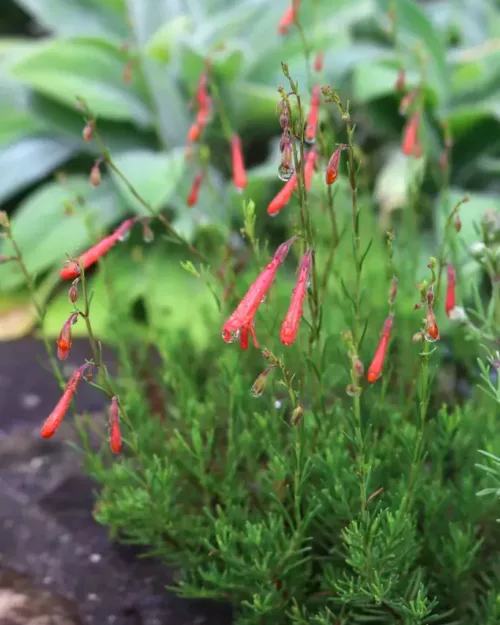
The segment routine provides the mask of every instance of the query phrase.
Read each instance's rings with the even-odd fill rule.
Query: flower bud
[[[393,306],[397,294],[398,286],[398,280],[396,276],[394,276],[390,286],[389,289],[388,302],[390,306]]]
[[[75,303],[78,299],[79,294],[78,291],[78,284],[80,279],[78,277],[72,284],[69,290],[68,295],[69,299],[71,303]]]
[[[362,377],[364,374],[364,366],[360,359],[356,357],[353,361],[352,368],[353,373],[358,377]]]
[[[91,142],[93,138],[94,123],[91,119],[84,127],[82,135],[85,142]]]
[[[461,232],[462,224],[460,217],[460,214],[455,217],[454,224],[454,228],[457,233]]]
[[[298,404],[296,408],[293,410],[291,418],[291,425],[294,426],[298,426],[301,422],[303,417],[304,411],[304,407],[300,404]]]
[[[90,173],[89,180],[92,186],[94,187],[98,187],[101,183],[101,176],[100,172],[99,165],[97,162],[92,168]]]

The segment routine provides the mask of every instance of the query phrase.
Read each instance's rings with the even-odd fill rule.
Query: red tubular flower
[[[417,112],[413,114],[413,115],[405,127],[403,134],[402,150],[404,154],[408,156],[414,154],[415,150],[418,149],[418,132],[420,121],[420,114]]]
[[[231,137],[232,165],[233,175],[233,183],[237,190],[241,192],[247,185],[247,177],[243,157],[241,140],[239,136],[234,133]]]
[[[252,341],[255,348],[259,350],[259,345],[256,336],[254,328],[254,323],[253,321],[249,324],[248,324],[241,329],[240,338],[240,344],[241,348],[245,350],[248,349],[249,343],[249,333],[252,337]]]
[[[369,383],[374,383],[381,375],[386,355],[388,345],[392,330],[394,314],[392,312],[387,318],[384,323],[380,340],[374,356],[367,373],[367,378]]]
[[[193,181],[189,195],[187,199],[187,205],[191,207],[195,205],[198,201],[199,191],[205,175],[204,171],[200,171],[195,177]]]
[[[294,22],[296,18],[296,13],[294,4],[292,2],[286,11],[278,24],[277,28],[279,35],[284,35],[288,33],[290,27]]]
[[[345,145],[340,145],[335,151],[332,155],[328,163],[325,176],[326,184],[331,185],[337,180],[338,174],[338,170],[340,159],[341,154],[343,150],[349,147]]]
[[[120,429],[119,412],[118,399],[115,395],[114,397],[112,397],[109,414],[110,431],[110,435],[109,442],[111,450],[115,453],[119,453],[121,448],[122,442]]]
[[[323,68],[324,55],[324,51],[318,51],[315,57],[313,68],[315,72],[321,72]]]
[[[246,331],[248,325],[248,331],[253,333],[252,326],[255,314],[258,308],[272,284],[278,269],[286,257],[292,244],[298,238],[295,236],[290,239],[279,246],[270,262],[251,285],[240,303],[224,324],[222,330],[222,337],[225,342],[230,343],[234,341],[242,330]]]
[[[274,216],[278,214],[284,206],[286,206],[290,200],[297,185],[297,179],[296,172],[294,172],[291,177],[284,186],[273,199],[268,206],[267,212],[270,216]]]
[[[315,140],[317,129],[319,112],[320,100],[321,92],[319,87],[315,86],[312,91],[311,106],[308,117],[307,122],[305,134],[305,140],[310,143],[314,142]]]
[[[318,156],[318,151],[314,148],[310,150],[306,156],[305,167],[304,176],[305,174],[305,186],[307,191],[309,191],[311,186],[315,167]]]
[[[133,218],[124,221],[112,234],[106,237],[83,253],[77,261],[70,261],[60,272],[60,278],[67,280],[72,280],[76,278],[80,275],[80,265],[85,270],[96,262],[118,241],[123,238],[137,219]]]
[[[456,273],[452,264],[448,264],[447,269],[447,287],[445,305],[445,311],[447,316],[450,317],[451,311],[455,308],[456,304]]]
[[[307,293],[308,281],[312,263],[312,257],[313,251],[311,247],[304,255],[301,261],[298,272],[298,278],[292,294],[290,305],[284,320],[281,326],[280,337],[281,342],[286,346],[291,346],[295,341],[303,312],[303,304]]]
[[[86,363],[74,372],[67,383],[63,394],[52,412],[47,418],[44,423],[41,430],[41,437],[45,438],[49,438],[53,436],[63,419],[68,409],[74,395],[86,369],[90,366]]]
[[[193,123],[190,128],[188,134],[188,141],[192,143],[197,141],[199,138],[201,134],[202,129],[198,123]]]
[[[72,342],[72,326],[78,319],[78,313],[72,313],[65,323],[64,323],[60,332],[59,337],[57,341],[57,352],[59,360],[66,360],[69,354],[71,348]]]

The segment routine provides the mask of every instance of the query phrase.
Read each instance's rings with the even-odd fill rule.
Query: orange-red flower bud
[[[239,136],[234,133],[231,137],[232,165],[233,177],[233,182],[236,189],[241,192],[247,185],[247,177],[243,157],[241,140]]]
[[[367,378],[369,383],[373,383],[381,376],[386,355],[387,349],[391,334],[393,325],[394,314],[392,312],[387,318],[384,323],[381,337],[374,356],[367,373]]]

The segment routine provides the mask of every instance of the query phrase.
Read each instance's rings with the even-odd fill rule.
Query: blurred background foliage
[[[242,217],[241,200],[229,183],[230,153],[217,118],[205,138],[210,149],[209,184],[205,185],[196,208],[187,208],[186,199],[195,170],[185,158],[184,144],[193,115],[189,105],[205,60],[209,58],[231,126],[242,136],[250,178],[246,196],[255,199],[259,216],[280,184],[277,176],[279,128],[276,115],[277,88],[284,80],[279,63],[285,60],[305,95],[309,92],[303,40],[295,28],[285,38],[276,34],[276,25],[289,2],[258,0],[35,0],[4,0],[0,63],[0,203],[11,215],[13,229],[30,271],[35,274],[39,299],[49,307],[44,327],[51,336],[58,333],[67,308],[67,291],[59,285],[58,272],[67,255],[75,255],[126,216],[143,210],[109,171],[97,189],[88,184],[88,173],[98,154],[96,144],[82,141],[84,121],[75,97],[83,96],[98,117],[99,129],[117,164],[156,210],[168,212],[177,230],[200,246],[220,250],[231,228],[237,236]],[[469,192],[471,201],[462,208],[463,240],[468,245],[477,237],[474,225],[486,208],[500,208],[497,177],[500,170],[500,10],[495,0],[460,0],[421,2],[398,0],[398,39],[394,41],[389,30],[389,0],[314,0],[301,7],[301,21],[307,36],[308,53],[325,50],[323,84],[329,84],[351,101],[357,141],[363,153],[363,201],[367,229],[396,227],[415,179],[424,176],[424,192],[418,209],[424,229],[417,250],[423,266],[435,251],[451,201]],[[135,232],[127,244],[111,251],[105,272],[99,269],[92,274],[94,328],[104,338],[114,311],[105,294],[106,272],[113,272],[115,294],[144,330],[189,330],[198,341],[203,341],[205,315],[215,310],[210,293],[179,266],[186,254],[158,231],[155,242],[144,249]],[[422,62],[426,69],[424,158],[410,168],[400,154],[400,137],[405,118],[398,114],[399,97],[394,87],[400,66],[405,67],[409,86],[418,84]],[[15,338],[31,330],[37,320],[23,285],[23,277],[11,264],[0,266],[0,339]],[[449,192],[445,191],[439,161],[442,145],[441,122],[448,122],[454,141]],[[275,220],[257,219],[257,225],[273,242],[285,231],[282,215]],[[464,264],[462,276],[479,278],[476,264]],[[9,255],[8,243],[3,241],[0,254]],[[381,268],[373,267],[375,282]],[[192,311],[193,296],[200,305]]]

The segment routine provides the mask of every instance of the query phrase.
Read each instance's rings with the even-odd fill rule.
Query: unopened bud
[[[99,165],[97,162],[92,168],[90,173],[89,180],[92,186],[97,187],[101,184],[101,176],[100,172]]]
[[[388,302],[391,307],[394,304],[397,293],[398,287],[398,280],[396,276],[394,276],[390,286],[389,291]]]
[[[291,418],[291,425],[294,426],[298,426],[301,422],[303,417],[304,411],[304,407],[300,404],[298,404],[296,408],[293,410]]]
[[[427,292],[426,297],[428,306],[431,306],[434,299],[434,293],[432,287],[430,287]]]
[[[93,137],[94,123],[93,121],[89,121],[85,126],[82,133],[83,139],[87,143],[92,141]]]
[[[78,299],[79,294],[78,291],[78,283],[80,279],[78,277],[72,284],[72,285],[69,290],[68,295],[69,299],[71,303],[75,303]]]
[[[414,334],[412,338],[412,343],[416,343],[424,341],[423,340],[424,336],[422,332],[418,332]]]
[[[267,360],[271,358],[271,354],[268,349],[264,349],[263,348],[262,353],[263,358]]]
[[[364,368],[363,364],[359,358],[355,358],[353,362],[352,367],[353,373],[359,378],[363,377],[364,372]]]
[[[454,228],[457,233],[459,233],[460,232],[462,227],[462,223],[459,215],[457,215],[454,221]]]
[[[7,229],[9,228],[9,220],[6,212],[4,211],[0,211],[0,227]]]

